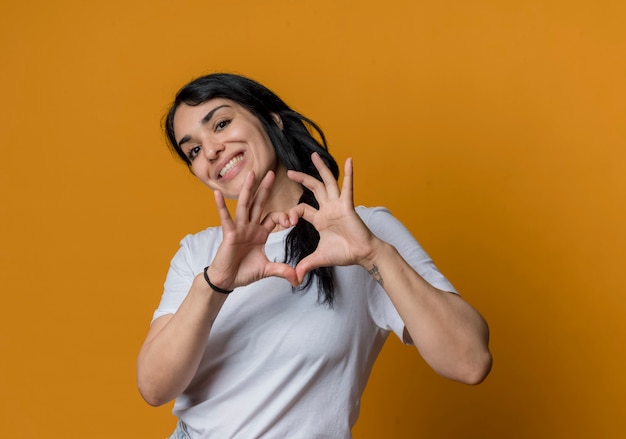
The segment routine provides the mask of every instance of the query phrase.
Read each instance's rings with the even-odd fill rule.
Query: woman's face
[[[175,138],[180,148],[191,162],[191,169],[195,176],[212,189],[221,191],[226,198],[237,198],[246,176],[250,170],[254,171],[257,185],[270,169],[276,171],[278,163],[272,143],[258,118],[237,103],[226,99],[215,98],[196,106],[182,104],[177,108],[173,121]]]

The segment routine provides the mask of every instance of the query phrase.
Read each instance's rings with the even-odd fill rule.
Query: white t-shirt
[[[307,291],[293,291],[286,279],[268,278],[235,290],[225,302],[213,325],[199,369],[186,391],[176,399],[173,413],[186,424],[192,438],[307,438],[349,438],[359,411],[360,399],[374,362],[391,330],[402,340],[404,324],[385,292],[361,266],[334,267],[335,300],[333,308],[319,304],[315,279]],[[221,228],[213,227],[182,239],[181,247],[172,260],[160,305],[153,318],[176,312],[188,291],[194,277],[210,264],[222,239]],[[433,286],[446,291],[456,292],[404,226],[385,209],[357,207],[357,212],[372,231],[383,240],[395,246],[408,263]],[[270,234],[265,249],[269,260],[284,261],[284,242],[289,230]]]

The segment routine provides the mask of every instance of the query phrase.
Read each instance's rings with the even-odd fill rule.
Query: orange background
[[[413,351],[391,338],[374,369],[354,438],[550,438],[625,437],[626,431],[625,289],[623,285],[626,212],[626,4],[622,1],[411,1],[372,2],[328,1],[108,1],[60,0],[4,3],[0,8],[2,157],[0,161],[2,310],[0,325],[1,438],[165,438],[174,426],[169,405],[155,410],[142,401],[135,387],[135,359],[160,296],[169,261],[183,235],[218,223],[211,195],[168,153],[158,124],[175,91],[194,76],[214,71],[240,72],[261,81],[322,126],[339,161],[354,156],[358,204],[386,206],[408,226],[454,284],[490,323],[495,364],[491,375],[480,387],[469,387],[438,378]]]

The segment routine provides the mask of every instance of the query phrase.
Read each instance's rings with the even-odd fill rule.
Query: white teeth
[[[238,163],[242,160],[243,160],[243,154],[242,154],[235,157],[229,161],[219,173],[220,177],[222,177],[228,172]]]

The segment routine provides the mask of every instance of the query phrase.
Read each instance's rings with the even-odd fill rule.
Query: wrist
[[[376,237],[374,237],[371,241],[367,249],[363,253],[359,260],[358,264],[364,268],[369,271],[373,266],[377,265],[377,261],[379,260],[381,255],[385,252],[386,248],[391,246],[389,244]]]
[[[389,260],[392,256],[391,252],[396,251],[395,247],[382,240],[378,240],[378,243],[373,250],[363,262],[361,265],[384,289],[385,283],[383,276],[383,273],[386,269],[385,262]]]
[[[212,282],[208,272],[210,266],[206,266],[203,271],[203,276],[204,280],[209,287],[214,291],[221,294],[227,295],[233,292],[233,289],[225,288],[221,286],[216,285]]]
[[[189,296],[193,296],[199,302],[195,302],[199,307],[203,307],[202,303],[208,305],[210,309],[216,313],[211,315],[214,318],[216,314],[227,299],[229,295],[216,292],[209,286],[204,278],[203,271],[200,271],[194,278],[189,294]]]

